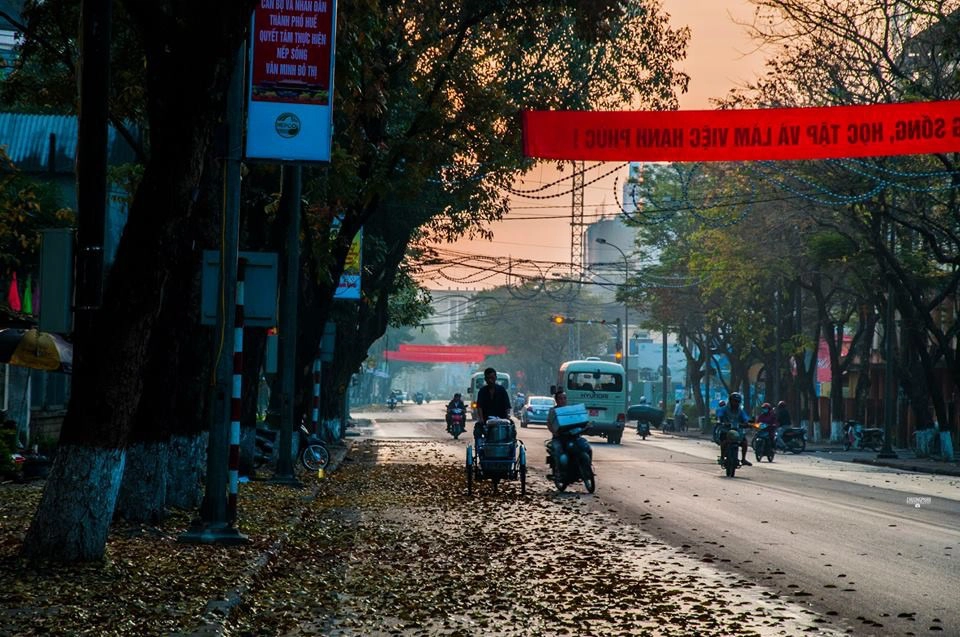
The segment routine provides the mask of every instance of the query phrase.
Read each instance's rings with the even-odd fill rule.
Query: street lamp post
[[[630,398],[629,361],[629,335],[628,304],[626,298],[624,298],[624,337],[621,341],[626,349],[623,358],[623,363],[625,374],[625,393],[624,416],[625,418],[629,408]],[[596,239],[596,243],[606,245],[616,250],[623,257],[624,265],[624,287],[626,288],[627,279],[629,274],[629,270],[628,259],[622,249],[601,237]],[[618,340],[621,335],[618,334]]]

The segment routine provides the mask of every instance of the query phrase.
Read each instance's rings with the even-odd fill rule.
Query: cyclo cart
[[[472,445],[467,445],[465,470],[468,495],[473,495],[474,481],[491,480],[495,494],[500,480],[520,480],[520,493],[525,496],[526,488],[526,450],[522,441],[517,440],[515,423],[507,419],[489,418],[484,425],[484,435],[475,451]]]

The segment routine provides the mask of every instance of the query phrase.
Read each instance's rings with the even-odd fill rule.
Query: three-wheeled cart
[[[526,452],[524,444],[516,438],[516,427],[513,422],[507,419],[489,418],[484,425],[483,437],[479,440],[476,450],[472,445],[467,445],[465,469],[468,495],[473,495],[474,481],[491,480],[495,494],[500,481],[520,479],[520,493],[525,496],[526,488]]]

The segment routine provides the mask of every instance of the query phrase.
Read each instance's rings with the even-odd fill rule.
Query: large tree
[[[174,302],[176,283],[172,277],[191,245],[190,231],[197,223],[196,193],[215,128],[223,115],[226,88],[238,47],[247,34],[253,0],[226,3],[186,3],[172,0],[152,3],[120,2],[132,30],[139,38],[145,63],[143,85],[148,127],[149,152],[99,310],[94,320],[92,341],[105,345],[79,352],[81,373],[74,377],[70,404],[62,429],[59,449],[41,502],[24,542],[23,551],[29,557],[68,560],[97,559],[102,556],[125,464],[125,451],[142,394],[151,338],[164,302]]]
[[[329,169],[309,177],[305,196],[323,216],[304,225],[312,230],[309,273],[304,289],[297,369],[309,370],[330,305],[353,235],[364,225],[385,217],[393,227],[387,264],[400,264],[406,243],[420,237],[419,226],[449,236],[501,216],[506,210],[505,186],[528,164],[520,154],[520,132],[515,123],[519,109],[614,107],[623,103],[669,108],[687,79],[672,67],[682,55],[686,33],[669,30],[665,16],[649,1],[507,0],[500,2],[339,2],[334,155]],[[119,0],[115,17],[122,34],[116,43],[127,55],[115,57],[113,115],[139,112],[147,134],[142,175],[131,203],[129,218],[93,329],[95,340],[112,345],[84,353],[62,434],[60,451],[23,549],[28,556],[70,560],[101,557],[131,437],[155,348],[151,345],[166,305],[178,303],[172,279],[184,262],[196,259],[193,228],[216,224],[215,209],[196,203],[215,128],[223,117],[225,91],[237,47],[246,38],[253,1],[187,3],[165,0],[148,4]],[[77,16],[76,1],[31,2],[28,13],[37,17],[28,33],[40,34],[37,55],[73,59],[69,38],[47,37],[48,32],[69,34],[63,16]],[[342,214],[341,233],[330,239],[330,210]],[[394,279],[384,275],[374,297],[389,294]],[[386,313],[383,302],[368,307]]]

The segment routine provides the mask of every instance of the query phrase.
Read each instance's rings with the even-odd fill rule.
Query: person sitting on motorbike
[[[489,367],[484,370],[485,385],[478,390],[476,399],[478,419],[474,427],[474,434],[475,442],[478,449],[484,434],[486,421],[491,418],[509,419],[511,408],[511,402],[507,390],[501,385],[497,384],[497,374],[495,368]]]
[[[556,405],[550,408],[547,418],[547,427],[552,435],[550,443],[550,452],[555,461],[555,470],[559,470],[559,464],[563,455],[563,447],[558,435],[558,429],[556,413],[555,411],[557,407],[565,407],[567,404],[567,397],[563,388],[558,388],[554,396]],[[547,479],[554,479],[551,474]]]
[[[777,417],[770,403],[764,402],[761,407],[759,415],[757,417],[757,422],[761,425],[767,425],[765,431],[770,440],[773,445],[776,445],[776,432],[778,424]]]
[[[446,409],[446,419],[447,429],[449,433],[452,422],[451,417],[451,411],[454,409],[460,409],[461,413],[465,413],[465,405],[462,399],[462,396],[460,392],[454,394],[453,398],[448,403]]]
[[[784,428],[790,428],[792,425],[790,414],[785,401],[782,400],[778,402],[776,409],[776,415],[778,426]]]
[[[746,457],[748,447],[746,439],[743,433],[743,425],[750,420],[742,406],[742,396],[737,392],[732,392],[728,398],[728,404],[718,408],[717,413],[718,423],[715,432],[714,439],[723,440],[722,434],[731,429],[735,429],[740,435],[740,445],[742,454],[741,464],[745,466],[753,466]],[[725,453],[725,445],[721,445],[721,458]]]

